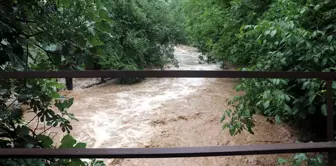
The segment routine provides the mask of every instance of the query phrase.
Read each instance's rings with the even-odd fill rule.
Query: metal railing
[[[311,79],[320,79],[326,81],[327,115],[327,142],[313,143],[281,144],[255,145],[229,146],[199,147],[156,148],[103,148],[93,149],[92,148],[82,149],[0,149],[0,158],[61,158],[155,158],[190,157],[228,156],[243,155],[254,155],[269,154],[309,152],[328,152],[328,166],[334,166],[334,157],[333,155],[336,151],[336,143],[334,141],[333,129],[334,124],[333,119],[333,99],[332,84],[333,80],[336,76],[336,73],[330,72],[259,72],[237,71],[185,71],[174,71],[170,70],[168,71],[63,71],[41,72],[0,72],[0,79],[7,79],[12,78],[16,79],[29,78],[89,78],[110,77],[114,78],[123,77],[141,77],[164,78],[175,77],[179,78],[183,77],[188,78],[273,78],[296,79],[300,78]]]

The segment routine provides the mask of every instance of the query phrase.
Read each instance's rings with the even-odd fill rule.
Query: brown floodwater
[[[295,140],[287,126],[271,124],[259,115],[255,117],[256,123],[255,136],[245,132],[232,138],[228,132],[222,129],[220,119],[223,111],[230,108],[227,104],[227,99],[239,94],[233,88],[237,83],[237,79],[191,78],[152,78],[133,85],[117,85],[112,81],[89,88],[82,89],[88,85],[96,83],[99,79],[76,79],[74,85],[74,91],[63,93],[70,97],[75,97],[75,102],[69,111],[75,114],[80,122],[73,122],[73,128],[72,135],[80,141],[88,143],[88,147],[95,148],[160,147],[201,146],[218,146],[252,144],[283,143],[291,143]],[[117,159],[105,160],[107,165],[120,165],[125,166],[136,165],[165,166],[176,165],[181,166],[190,165],[194,166],[247,165],[276,165],[276,161],[280,154],[263,156],[223,157],[197,158],[167,159]],[[198,64],[199,53],[195,48],[184,46],[177,46],[175,52],[175,56],[179,62],[179,70],[221,70],[217,64]],[[54,138],[60,139],[60,135]],[[170,69],[177,69],[171,66]]]

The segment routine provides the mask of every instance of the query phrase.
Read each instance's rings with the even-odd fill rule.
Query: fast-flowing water
[[[76,116],[80,122],[72,122],[74,128],[72,134],[76,139],[88,143],[88,147],[95,148],[156,147],[199,146],[231,145],[242,144],[276,142],[291,142],[290,133],[283,127],[268,124],[262,117],[257,117],[256,135],[252,135],[245,133],[236,137],[231,137],[227,131],[223,131],[219,121],[223,110],[230,107],[226,104],[226,100],[238,94],[232,89],[237,82],[233,79],[191,78],[151,78],[137,84],[131,85],[117,85],[111,82],[85,89],[80,88],[89,84],[95,83],[96,79],[79,79],[75,80],[75,90],[66,94],[70,97],[76,98],[74,104],[70,109]],[[107,164],[116,165],[173,165],[197,165],[201,166],[206,165],[260,165],[260,163],[270,164],[274,164],[275,157],[262,157],[218,158],[178,159],[132,160],[112,160],[106,161]],[[215,64],[200,64],[198,63],[200,53],[194,48],[183,46],[178,46],[175,51],[175,56],[179,62],[179,70],[220,70],[219,66]],[[279,131],[276,133],[270,133],[270,131]],[[178,69],[172,67],[170,69]]]
[[[150,123],[156,115],[164,113],[159,110],[164,103],[168,103],[171,100],[180,100],[196,91],[215,79],[193,78],[160,78],[156,79],[147,79],[139,84],[127,86],[121,86],[113,84],[107,84],[84,90],[79,90],[72,93],[75,97],[75,102],[70,111],[74,112],[80,123],[75,126],[74,134],[80,141],[88,142],[90,147],[98,148],[99,147],[105,147],[109,148],[116,147],[136,147],[140,144],[147,144],[155,131]],[[211,70],[220,69],[216,64],[198,64],[198,58],[199,54],[195,49],[187,47],[178,47],[175,52],[176,57],[179,62],[179,70]],[[177,69],[173,67],[169,69]]]

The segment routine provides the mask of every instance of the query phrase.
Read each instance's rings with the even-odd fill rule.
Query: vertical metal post
[[[327,80],[326,81],[326,89],[327,97],[326,95],[327,101],[327,138],[329,142],[334,141],[334,133],[333,135],[334,129],[334,125],[333,108],[333,94],[332,87],[333,79],[329,79]],[[330,152],[328,152],[328,166],[334,166],[334,155]]]
[[[73,78],[66,78],[66,86],[68,90],[73,90]]]

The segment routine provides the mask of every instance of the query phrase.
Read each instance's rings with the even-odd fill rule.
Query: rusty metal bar
[[[87,78],[110,77],[114,78],[123,77],[154,77],[158,78],[171,77],[178,77],[201,78],[311,78],[328,79],[336,77],[336,73],[332,72],[269,72],[247,71],[207,71],[185,70],[180,71],[174,70],[168,70],[164,71],[154,70],[149,71],[56,71],[42,72],[38,71],[32,72],[0,72],[0,78]]]
[[[0,78],[81,78],[110,77],[114,78],[119,77],[155,77],[159,78],[168,77],[210,78],[314,78],[325,79],[327,84],[327,96],[328,122],[327,137],[330,142],[316,143],[284,144],[254,145],[237,146],[207,147],[154,148],[150,149],[139,148],[121,149],[53,149],[0,149],[0,158],[44,158],[48,157],[57,158],[160,158],[183,157],[198,157],[221,156],[248,155],[291,153],[318,152],[328,152],[329,156],[329,165],[333,165],[333,154],[336,150],[336,145],[333,141],[333,119],[332,80],[336,75],[334,72],[257,72],[235,71],[174,71],[170,70],[168,71],[63,71],[41,72],[0,72]]]
[[[328,141],[334,141],[334,133],[333,135],[334,129],[334,123],[333,114],[334,116],[333,109],[333,95],[332,84],[333,80],[331,79],[327,80],[326,79],[326,83],[327,103],[327,137]]]
[[[326,95],[327,101],[327,138],[330,142],[334,141],[334,120],[333,103],[333,92],[332,87],[333,79],[330,79],[326,80],[326,89],[327,97]],[[334,156],[332,152],[328,152],[328,166],[334,166]]]
[[[334,152],[336,149],[336,143],[330,142],[324,142],[320,143],[309,143],[287,144],[252,145],[234,146],[225,146],[203,147],[189,147],[167,148],[133,148],[99,149],[27,149],[29,148],[0,149],[0,158],[169,158],[192,157],[200,157],[223,156],[246,155],[280,154],[281,153],[293,153],[316,152]]]

